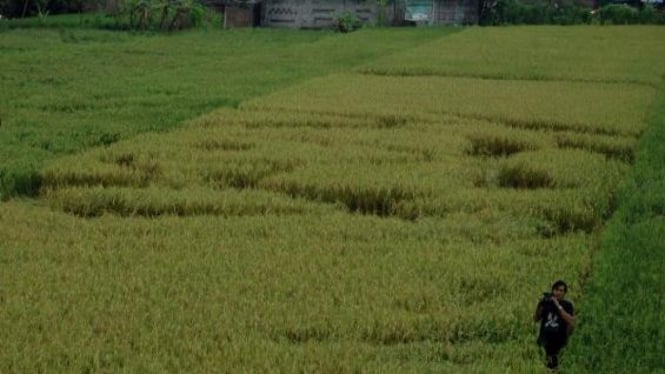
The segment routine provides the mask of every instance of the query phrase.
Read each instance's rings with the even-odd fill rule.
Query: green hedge
[[[103,5],[103,0],[76,0],[74,1],[68,0],[0,0],[0,14],[6,18],[15,18],[35,16],[39,14],[53,14],[78,13],[86,11],[100,9]]]
[[[598,13],[598,18],[601,24],[665,24],[665,13],[658,11],[651,5],[646,5],[640,9],[638,8],[623,4],[612,4],[601,7]]]
[[[480,25],[508,25],[531,24],[555,24],[564,25],[597,23],[598,24],[665,24],[665,11],[656,9],[649,4],[638,8],[623,4],[609,4],[593,11],[587,7],[576,5],[569,5],[565,6],[554,3],[547,3],[525,4],[518,0],[499,0],[492,6],[486,6],[481,13]]]
[[[525,4],[517,0],[498,0],[495,5],[484,9],[481,15],[481,19],[480,23],[484,25],[527,24],[571,24],[588,23],[591,19],[591,13],[588,8],[577,6],[559,7],[549,3],[531,4]]]
[[[106,13],[99,12],[103,4],[97,0],[82,0],[75,2],[70,2],[59,0],[0,0],[0,13],[4,18],[0,23],[0,30],[5,29],[39,27],[51,27],[66,28],[75,27],[120,30],[159,31],[169,31],[192,28],[197,26],[215,24],[222,25],[218,15],[204,7],[200,0],[169,0],[165,1],[151,0],[134,0],[114,1],[115,6],[108,6],[110,11]]]

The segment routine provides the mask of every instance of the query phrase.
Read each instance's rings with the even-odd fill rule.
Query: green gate
[[[433,0],[406,0],[405,20],[414,22],[419,23],[426,23],[431,24],[433,21]]]

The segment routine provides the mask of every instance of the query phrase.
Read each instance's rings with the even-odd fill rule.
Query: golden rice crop
[[[508,158],[501,163],[497,177],[498,185],[503,187],[526,188],[537,188],[541,187],[558,188],[576,188],[581,187],[590,188],[594,185],[616,185],[627,169],[626,164],[616,161],[608,160],[601,154],[593,154],[581,150],[553,149],[547,150],[520,153]]]
[[[140,175],[139,183],[129,184],[117,177],[107,179],[92,167],[86,184],[68,176],[81,174],[81,164],[67,161],[47,169],[44,176],[45,186],[51,189],[64,188],[46,195],[53,207],[84,216],[113,212],[121,215],[200,214],[236,215],[304,211],[302,205],[290,206],[287,199],[296,198],[335,206],[350,211],[411,219],[493,209],[527,215],[536,220],[533,226],[544,231],[545,235],[579,229],[589,231],[595,229],[610,210],[614,189],[626,167],[623,162],[607,160],[604,154],[572,149],[560,143],[564,136],[583,138],[590,144],[609,137],[510,128],[481,120],[445,118],[444,123],[407,117],[397,128],[378,128],[369,124],[366,128],[311,127],[300,122],[258,127],[267,117],[261,110],[254,118],[248,109],[221,111],[217,120],[210,118],[197,121],[188,129],[127,143],[121,143],[90,153],[89,159],[122,175]],[[65,188],[82,184],[135,188],[97,189]],[[490,192],[496,189],[549,189],[541,192]],[[265,200],[260,194],[276,197]],[[275,119],[281,112],[272,112]],[[313,118],[325,118],[314,113]]]
[[[608,136],[573,133],[561,133],[556,135],[556,142],[559,147],[582,149],[591,152],[597,152],[605,155],[610,158],[616,159],[631,163],[634,161],[634,155],[638,140],[633,137],[617,136]]]
[[[230,370],[261,370],[270,362],[272,369],[288,370],[295,365],[315,364],[322,368],[351,368],[374,367],[377,371],[398,366],[396,354],[409,345],[409,352],[426,366],[443,361],[453,369],[465,368],[467,359],[480,367],[503,357],[500,352],[486,350],[485,344],[508,345],[528,361],[508,360],[506,365],[517,368],[534,360],[535,353],[519,338],[531,333],[527,323],[531,305],[529,295],[538,295],[544,274],[554,272],[573,280],[583,263],[588,239],[582,234],[543,240],[524,233],[522,239],[500,245],[452,235],[440,226],[483,233],[492,227],[476,221],[479,226],[465,228],[465,220],[428,220],[420,224],[339,213],[227,218],[211,216],[199,217],[121,218],[107,215],[93,220],[83,220],[31,206],[8,202],[0,214],[0,235],[6,239],[3,257],[15,262],[15,271],[3,273],[4,296],[10,312],[26,310],[21,306],[31,298],[37,303],[0,330],[7,349],[2,351],[3,363],[11,352],[21,352],[35,359],[17,362],[14,368],[27,370],[47,366],[63,369],[83,367],[176,369],[183,366],[195,371],[217,368],[221,359]],[[16,283],[24,272],[32,273],[30,283]],[[22,224],[23,230],[8,229],[7,220]],[[38,341],[12,338],[24,331]],[[329,349],[343,356],[325,355]],[[150,354],[152,361],[140,358]],[[483,272],[468,272],[482,267]],[[47,361],[60,356],[62,361]],[[369,362],[357,362],[363,356]]]
[[[482,80],[466,78],[436,77],[393,77],[341,74],[315,80],[259,99],[252,100],[241,106],[248,109],[264,109],[333,114],[348,114],[365,115],[372,112],[381,115],[402,115],[423,112],[433,114],[441,113],[488,120],[522,128],[552,130],[564,130],[586,133],[639,136],[645,128],[646,114],[655,92],[651,87],[624,84],[530,81]]]
[[[192,187],[178,190],[159,188],[152,186],[144,188],[128,188],[96,186],[92,187],[74,187],[44,192],[52,208],[83,217],[94,217],[109,213],[124,216],[139,216],[154,217],[162,215],[175,215],[179,216],[206,215],[236,216],[258,214],[301,214],[319,209],[303,200],[293,199],[263,191],[227,189],[220,190],[198,187]]]
[[[145,186],[150,178],[154,176],[158,171],[154,166],[149,169],[127,168],[117,164],[103,163],[93,158],[67,158],[45,169],[41,174],[42,184],[45,188],[57,188],[61,186],[93,186],[97,185],[108,186]]]
[[[659,26],[643,26],[626,29],[619,27],[576,26],[563,28],[556,26],[489,28],[470,28],[446,38],[441,38],[404,52],[387,56],[357,68],[358,72],[386,75],[461,76],[496,79],[566,80],[592,82],[624,82],[657,86],[665,69],[661,62],[665,57],[665,46],[662,42],[665,32]]]

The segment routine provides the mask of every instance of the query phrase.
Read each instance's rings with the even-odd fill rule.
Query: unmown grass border
[[[619,190],[619,208],[609,222],[602,239],[600,248],[594,260],[590,283],[584,292],[586,297],[580,304],[580,327],[571,342],[568,354],[564,363],[566,371],[598,373],[621,372],[659,372],[665,368],[665,276],[663,270],[665,263],[665,205],[665,83],[654,105],[648,128],[640,143],[635,164]]]

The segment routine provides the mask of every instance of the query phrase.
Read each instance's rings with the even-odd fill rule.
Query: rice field
[[[197,117],[168,132],[148,132],[123,141],[52,159],[39,169],[39,196],[3,202],[0,211],[0,304],[1,371],[386,372],[541,372],[543,365],[535,343],[536,327],[531,318],[535,304],[554,279],[567,279],[572,301],[581,300],[605,223],[617,207],[617,190],[635,160],[639,139],[646,130],[664,67],[655,63],[644,70],[634,65],[665,59],[665,52],[652,38],[659,28],[520,27],[469,29],[347,69],[280,89]],[[609,67],[590,78],[574,61],[606,61]],[[530,53],[513,53],[525,40],[530,41]],[[625,35],[647,35],[625,44]]]
[[[445,39],[435,40],[416,48],[407,54],[384,57],[356,68],[360,72],[382,75],[414,76],[462,76],[489,79],[516,79],[591,82],[629,83],[659,87],[662,78],[661,57],[665,50],[662,40],[663,34],[662,26],[642,26],[626,28],[617,27],[613,28],[578,26],[543,26],[535,28],[527,26],[501,28],[473,28]]]
[[[38,171],[47,161],[92,147],[109,145],[145,132],[167,131],[182,126],[183,122],[221,107],[235,107],[247,99],[315,77],[350,68],[368,60],[418,45],[456,30],[452,29],[426,30],[374,30],[348,35],[311,31],[250,29],[244,30],[195,30],[172,34],[137,34],[73,28],[69,25],[60,28],[0,30],[0,160],[0,200],[19,194],[35,194],[39,186]],[[389,38],[392,43],[381,43],[382,38]],[[49,17],[54,22],[59,16]]]

